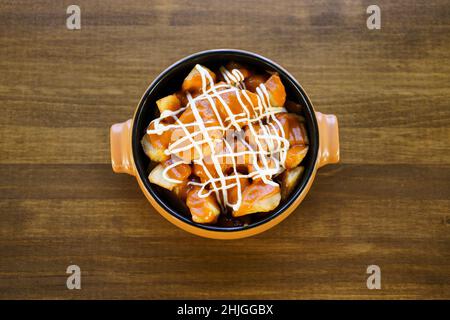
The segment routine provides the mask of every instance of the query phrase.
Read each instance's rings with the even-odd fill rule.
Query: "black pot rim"
[[[292,86],[297,90],[301,97],[312,122],[308,124],[311,128],[313,135],[310,139],[310,152],[313,151],[311,160],[312,166],[305,168],[304,177],[302,181],[293,194],[291,194],[288,200],[277,208],[269,215],[259,221],[246,226],[232,227],[219,227],[212,225],[208,225],[198,224],[173,210],[158,195],[153,189],[145,173],[145,169],[139,167],[136,163],[136,170],[139,178],[143,183],[148,192],[163,209],[179,220],[192,226],[210,231],[223,232],[234,232],[246,230],[262,225],[280,215],[290,207],[303,191],[313,175],[318,154],[319,146],[319,135],[317,121],[313,106],[304,90],[294,77],[282,67],[271,60],[253,52],[235,49],[213,49],[195,53],[185,57],[176,62],[161,72],[145,91],[139,103],[133,118],[132,141],[132,152],[134,160],[139,156],[137,151],[141,146],[137,123],[139,118],[138,115],[145,105],[146,100],[155,90],[160,82],[172,71],[178,67],[194,59],[210,55],[229,55],[245,57],[258,60],[262,62],[278,72],[290,81]]]

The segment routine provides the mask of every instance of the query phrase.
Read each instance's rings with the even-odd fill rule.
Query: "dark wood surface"
[[[69,32],[65,25],[67,1],[1,1],[0,12],[0,298],[347,298],[450,298],[450,7],[448,1],[376,1],[382,11],[382,30],[371,31],[366,28],[366,9],[373,1],[128,1],[81,1],[82,30]],[[262,54],[286,67],[304,86],[318,110],[339,116],[342,163],[321,169],[307,198],[286,221],[261,235],[236,241],[218,241],[199,238],[176,228],[158,215],[145,199],[132,176],[113,174],[110,167],[109,126],[130,118],[141,95],[155,76],[174,61],[200,50],[225,47],[245,49]],[[82,290],[67,290],[65,269],[72,263],[81,266]],[[373,263],[381,266],[382,290],[367,290],[366,268]]]

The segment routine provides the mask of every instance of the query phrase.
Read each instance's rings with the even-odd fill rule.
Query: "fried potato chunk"
[[[259,159],[258,159],[256,163],[258,167],[264,170],[272,170],[272,173],[275,174],[277,166],[276,163],[275,159],[271,158],[266,158],[264,162],[261,158]],[[262,180],[262,176],[260,176],[254,162],[250,163],[247,168],[249,174],[252,178],[253,181],[258,181]],[[268,175],[263,175],[266,179],[270,179],[270,174]]]
[[[281,124],[286,137],[289,141],[290,145],[297,145],[295,144],[303,145],[307,145],[309,144],[307,132],[304,121],[304,119],[302,116],[292,113],[286,113],[282,112],[284,113],[279,113],[275,116],[280,124]],[[278,124],[274,125],[278,128]]]
[[[233,61],[232,61],[228,63],[227,63],[225,67],[227,70],[231,72],[232,70],[236,69],[243,75],[244,79],[248,78],[251,74],[247,67],[239,63],[237,63]]]
[[[141,140],[141,144],[146,155],[153,161],[157,162],[161,162],[165,161],[169,159],[169,155],[165,154],[165,147],[156,143],[152,143],[152,136],[158,136],[156,135],[152,135],[146,134]]]
[[[205,157],[212,153],[211,146],[207,143],[201,143],[202,141],[211,140],[219,140],[224,136],[221,130],[212,128],[219,126],[218,120],[208,101],[199,101],[196,105],[196,109],[198,113],[197,117],[191,107],[188,107],[180,116],[179,121],[187,126],[184,129],[180,128],[171,131],[170,142],[170,147],[174,150],[179,150],[179,152],[175,152],[175,155],[186,161],[191,161],[200,158],[202,154]],[[200,120],[197,119],[199,115],[206,129],[205,134],[201,129],[199,124]],[[193,141],[198,143],[197,147],[194,145]],[[200,150],[196,149],[200,145]]]
[[[262,84],[267,81],[268,77],[267,75],[259,74],[254,74],[256,75],[252,75],[245,79],[244,83],[247,90],[251,92],[256,93],[256,88],[260,86]]]
[[[227,190],[227,195],[228,203],[232,204],[233,205],[237,203],[238,199],[238,191],[239,191],[237,186],[233,186]],[[241,187],[241,194],[246,187],[250,185],[249,179],[245,178],[239,178],[239,180]],[[230,185],[236,183],[237,182],[233,179],[234,180],[228,180],[226,185]]]
[[[282,83],[280,78],[278,74],[273,74],[264,84],[267,89],[269,93],[269,97],[271,105],[274,107],[283,107],[284,104],[286,100],[286,93],[284,85]]]
[[[300,180],[304,171],[304,166],[300,166],[295,168],[286,170],[283,174],[283,177],[281,183],[281,197],[283,200],[287,198],[292,192]]]
[[[215,194],[211,194],[204,198],[199,196],[200,187],[194,186],[188,193],[186,203],[191,213],[193,221],[197,223],[207,224],[216,222],[220,213],[220,208],[215,198]]]
[[[186,96],[185,92],[184,92],[181,90],[175,93],[175,94],[180,102],[181,106],[181,107],[185,107],[187,105],[188,101],[187,97]]]
[[[229,173],[234,170],[236,166],[236,170],[240,172],[247,172],[247,166],[252,162],[254,156],[249,154],[249,150],[242,141],[241,139],[236,139],[232,142],[229,141],[225,143],[225,139],[221,141],[216,144],[215,153],[222,166],[223,172]],[[206,158],[209,162],[210,157]]]
[[[185,203],[186,201],[188,192],[193,189],[193,185],[189,184],[189,182],[199,182],[198,178],[196,177],[190,177],[182,182],[182,183],[177,184],[173,189],[173,191],[179,199],[183,201]]]
[[[241,90],[232,91],[221,94],[221,99],[216,98],[215,101],[217,107],[221,118],[225,125],[229,125],[232,121],[233,118],[237,123],[239,127],[244,127],[247,123],[247,118],[255,118],[255,112],[254,108],[258,105],[258,96],[250,91]]]
[[[213,178],[217,178],[219,177],[219,173],[218,173],[214,163],[209,156],[204,161],[202,161],[202,164],[196,163],[194,163],[193,168],[193,173],[198,177],[199,177],[201,182],[204,183],[210,180],[210,176]],[[219,163],[220,172],[224,169],[224,165],[223,163]]]
[[[267,184],[261,181],[253,181],[250,185],[245,188],[242,197],[242,201],[241,205],[237,211],[233,211],[233,216],[237,217],[259,212],[267,212],[272,210],[276,208],[280,202],[281,198],[280,187]]]
[[[184,80],[182,84],[182,89],[185,93],[187,91],[192,93],[193,92],[198,92],[202,90],[202,78],[201,74],[197,68],[198,65],[196,65]],[[199,66],[207,70],[213,81],[214,83],[216,80],[216,76],[212,71],[207,68],[203,66]]]
[[[179,163],[167,171],[167,176],[172,179],[180,181],[184,181],[188,179],[192,172],[191,166],[188,164],[183,163]],[[179,160],[175,160],[171,158],[170,158],[163,163],[163,167],[166,168],[170,166],[176,164],[174,163],[179,162]]]
[[[158,164],[150,173],[148,178],[150,182],[155,184],[164,188],[172,191],[176,184],[169,181],[163,176],[163,173],[165,169],[163,165],[162,164]]]
[[[172,94],[172,95],[167,96],[156,101],[157,106],[161,114],[165,111],[175,111],[181,108],[181,102],[176,94]]]
[[[285,164],[286,169],[291,169],[296,167],[299,165],[306,155],[308,151],[308,146],[300,145],[295,145],[290,147],[287,153]]]

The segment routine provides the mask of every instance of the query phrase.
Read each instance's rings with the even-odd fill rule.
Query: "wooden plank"
[[[447,218],[449,218],[450,200],[357,200],[343,199],[337,196],[331,196],[323,203],[309,198],[299,207],[288,221],[279,227],[277,231],[261,237],[260,241],[265,242],[284,237],[296,244],[313,239],[319,240],[334,237],[341,239],[375,240],[380,239],[384,241],[403,239],[421,240],[430,239],[450,240]],[[100,234],[107,236],[128,237],[152,237],[161,239],[177,227],[168,224],[144,199],[123,199],[37,200],[0,200],[0,211],[14,213],[3,217],[6,223],[0,234],[5,238],[15,238],[19,230],[25,239],[44,238],[63,238],[69,233],[79,237]],[[352,227],[358,225],[358,230]]]
[[[123,297],[170,298],[280,298],[302,298],[306,296],[316,298],[416,298],[424,295],[430,298],[438,298],[446,295],[449,282],[448,243],[435,241],[432,246],[428,242],[411,240],[389,241],[366,241],[331,239],[313,239],[297,242],[286,238],[262,240],[265,236],[260,236],[242,241],[221,242],[207,240],[173,232],[171,238],[135,237],[111,237],[105,236],[52,238],[10,242],[8,249],[15,249],[15,255],[2,259],[1,266],[14,266],[14,273],[2,271],[1,295],[17,297],[28,291],[30,297],[113,298]],[[82,291],[72,292],[64,288],[65,278],[65,269],[70,262],[82,266],[85,274]],[[365,286],[367,264],[375,263],[383,267],[383,290],[369,291]],[[332,282],[334,290],[329,290]]]

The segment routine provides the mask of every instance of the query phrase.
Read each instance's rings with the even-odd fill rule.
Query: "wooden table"
[[[341,299],[374,298],[450,298],[450,14],[448,2],[437,0],[414,4],[408,1],[379,0],[382,22],[381,30],[368,30],[366,9],[373,1],[207,1],[75,1],[81,8],[81,31],[66,30],[66,9],[70,2],[31,1],[2,1],[0,5],[0,239],[0,298],[151,298],[285,298],[292,299],[333,298]],[[236,241],[216,241],[196,237],[174,227],[154,211],[131,176],[113,174],[110,166],[109,126],[130,118],[146,86],[167,66],[192,52],[221,47],[246,49],[267,56],[287,68],[305,87],[318,111],[337,114],[340,122],[341,164],[322,168],[308,196],[295,213],[278,226],[261,235]],[[66,268],[73,263],[81,267],[82,290],[66,289]],[[368,290],[366,268],[373,264],[381,267],[382,290]]]

